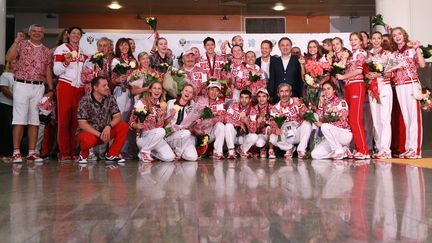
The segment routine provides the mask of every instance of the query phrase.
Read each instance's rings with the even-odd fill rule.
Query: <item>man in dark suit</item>
[[[272,41],[267,40],[265,40],[261,42],[261,57],[257,58],[256,61],[256,65],[260,66],[260,67],[264,74],[268,82],[270,74],[270,66],[274,65],[275,62],[277,58],[274,56],[270,55],[272,51],[273,45]]]
[[[276,59],[273,65],[270,66],[270,78],[267,87],[271,97],[273,97],[273,103],[276,103],[278,101],[277,94],[277,88],[280,83],[289,83],[292,87],[292,97],[302,97],[302,86],[303,86],[301,74],[301,66],[299,62],[298,57],[291,55],[292,41],[287,37],[283,37],[278,41],[278,45],[281,52],[281,56]]]

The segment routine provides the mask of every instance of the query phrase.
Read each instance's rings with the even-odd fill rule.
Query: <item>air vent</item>
[[[245,27],[246,33],[285,33],[285,18],[283,17],[266,18],[252,17],[246,17],[245,20]]]

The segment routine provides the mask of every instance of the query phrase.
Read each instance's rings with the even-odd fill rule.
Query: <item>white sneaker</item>
[[[87,164],[88,162],[88,160],[82,156],[80,154],[79,158],[79,162],[78,160],[79,164]]]

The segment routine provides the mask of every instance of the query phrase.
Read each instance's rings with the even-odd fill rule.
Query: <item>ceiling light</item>
[[[116,10],[122,8],[122,6],[116,1],[112,1],[108,6],[108,8]]]
[[[279,2],[280,3],[276,3],[273,7],[273,10],[278,11],[282,11],[286,9],[286,8],[283,4]]]

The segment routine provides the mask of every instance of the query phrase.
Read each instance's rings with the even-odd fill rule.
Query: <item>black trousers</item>
[[[12,120],[13,110],[12,106],[6,104],[0,103],[0,136],[0,156],[12,156],[13,152],[13,147],[12,126]]]

